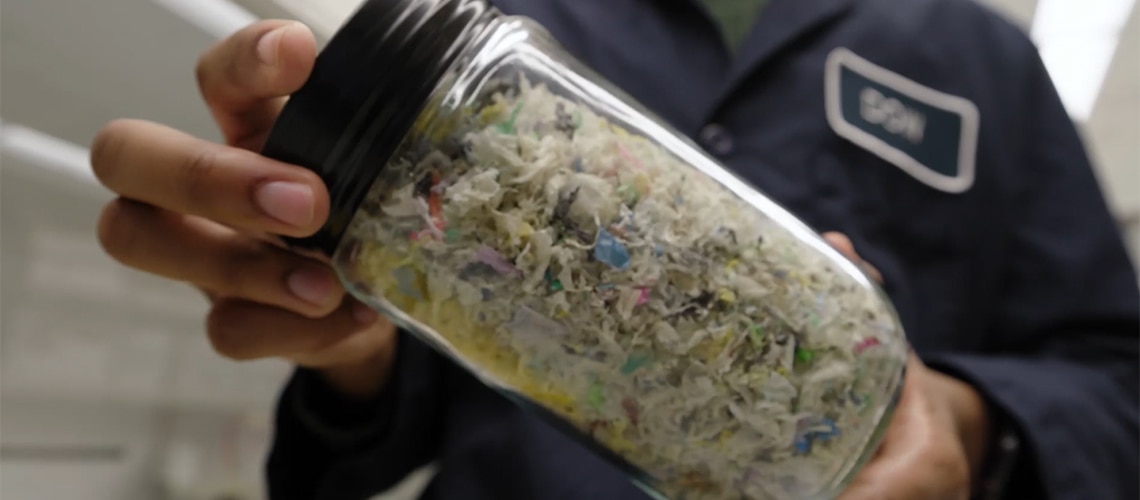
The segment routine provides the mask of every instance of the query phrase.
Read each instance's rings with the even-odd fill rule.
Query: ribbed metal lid
[[[310,169],[321,177],[329,190],[331,207],[328,221],[316,234],[303,238],[282,238],[291,247],[330,254],[335,250],[350,221],[370,187],[428,101],[431,93],[460,53],[495,15],[486,0],[367,0],[337,33],[318,56],[312,74],[302,88],[291,96],[274,125],[262,152],[265,156]]]

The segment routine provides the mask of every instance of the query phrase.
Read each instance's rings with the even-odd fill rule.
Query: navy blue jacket
[[[927,364],[973,384],[988,400],[999,430],[1005,421],[1021,443],[1005,492],[1009,498],[1138,499],[1140,300],[1135,273],[1079,138],[1027,35],[992,12],[966,0],[772,0],[735,56],[725,46],[713,20],[696,0],[497,0],[503,12],[531,16],[546,26],[570,51],[822,233],[836,230],[850,235],[861,255],[880,270],[916,351]],[[621,473],[486,388],[411,337],[402,334],[394,380],[382,396],[366,405],[342,401],[309,372],[299,369],[281,397],[274,445],[267,465],[271,498],[358,499],[389,488],[415,468],[434,460],[440,467],[424,499],[647,499]]]

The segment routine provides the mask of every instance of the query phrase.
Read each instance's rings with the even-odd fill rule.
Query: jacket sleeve
[[[296,369],[279,398],[272,446],[266,468],[269,499],[274,500],[306,499],[365,499],[394,486],[416,469],[432,461],[438,453],[444,391],[440,390],[447,372],[451,369],[443,358],[424,344],[401,331],[391,380],[382,394],[368,402],[346,400],[325,384],[319,376],[307,369]]]
[[[1140,469],[1140,359],[1140,299],[1137,276],[1072,121],[1068,117],[1035,49],[1026,57],[1033,61],[1027,79],[1022,79],[1028,111],[1024,161],[1015,166],[1026,187],[1009,206],[1018,207],[1013,219],[1001,300],[989,325],[999,344],[994,354],[935,353],[926,360],[929,365],[972,383],[991,403],[992,414],[1009,422],[1021,444],[1006,484],[1005,498],[1047,498],[1065,500],[1140,498],[1135,472]],[[1012,105],[1010,112],[1026,112]]]

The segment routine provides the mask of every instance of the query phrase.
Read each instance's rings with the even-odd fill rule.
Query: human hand
[[[279,357],[322,372],[330,383],[347,394],[364,397],[379,390],[387,376],[394,350],[394,326],[348,296],[327,263],[294,254],[271,242],[267,235],[305,236],[316,232],[328,214],[328,193],[318,176],[303,168],[274,161],[257,154],[288,94],[300,88],[311,71],[317,54],[313,34],[299,22],[267,21],[253,24],[204,52],[196,70],[200,90],[227,144],[211,143],[159,124],[136,120],[116,120],[100,130],[92,144],[91,165],[100,182],[120,196],[105,207],[99,221],[99,240],[107,253],[123,264],[165,278],[187,282],[203,290],[213,305],[206,320],[209,339],[217,352],[235,360]]]
[[[840,496],[838,500],[957,500],[969,498],[971,490],[971,475],[976,473],[983,456],[988,435],[987,418],[984,401],[969,385],[928,368],[912,353],[909,359],[901,396],[880,447]],[[874,267],[861,260],[848,237],[838,233],[828,233],[823,236],[832,246],[864,268],[869,276],[882,283],[882,276]]]

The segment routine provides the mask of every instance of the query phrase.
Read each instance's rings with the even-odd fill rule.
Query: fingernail
[[[363,325],[368,325],[376,321],[378,317],[378,313],[366,305],[358,302],[353,305],[353,315],[357,322]]]
[[[291,273],[287,279],[287,288],[297,297],[312,304],[319,305],[323,304],[331,297],[335,285],[330,274],[326,271],[310,268],[302,268]]]
[[[277,28],[264,34],[259,40],[257,46],[257,53],[260,60],[266,65],[275,66],[278,60],[280,41],[286,32],[294,26],[291,22],[290,24]]]
[[[312,222],[314,209],[314,199],[312,189],[306,185],[295,183],[279,181],[273,181],[260,186],[255,193],[255,201],[266,214],[284,223],[299,227],[306,227]]]

